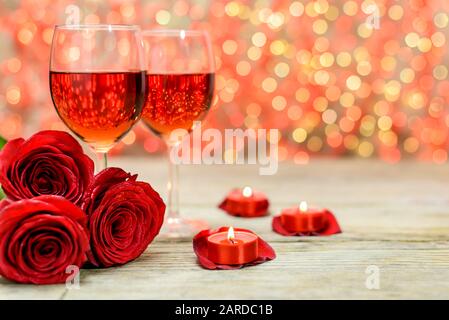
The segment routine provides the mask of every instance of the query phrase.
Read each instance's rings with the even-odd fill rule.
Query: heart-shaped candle
[[[235,265],[248,263],[255,260],[258,256],[258,237],[253,233],[242,231],[234,232],[234,228],[230,227],[227,232],[219,232],[211,235],[207,238],[208,250],[208,258],[216,264],[222,264]]]
[[[204,268],[213,270],[224,269],[238,269],[263,263],[270,260],[274,259],[276,255],[272,247],[260,237],[250,230],[238,228],[226,227],[222,227],[214,230],[204,230],[197,234],[193,239],[193,249],[198,258],[199,264]]]
[[[299,206],[291,208],[284,209],[281,213],[281,222],[285,229],[294,232],[315,232],[322,229],[325,224],[325,210],[321,210],[313,208],[308,208],[307,201],[301,201]]]
[[[240,189],[234,189],[229,192],[225,199],[218,207],[230,214],[234,216],[247,217],[258,217],[266,215],[268,211],[269,202],[265,194],[259,191],[255,190],[248,186]]]
[[[328,209],[323,209],[309,208],[306,202],[302,201],[299,206],[283,209],[280,215],[273,218],[272,225],[274,231],[285,236],[305,236],[328,235],[339,233],[341,233],[341,230],[335,217]]]

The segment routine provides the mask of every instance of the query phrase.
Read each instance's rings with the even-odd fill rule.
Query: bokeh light
[[[0,5],[0,134],[8,139],[46,128],[64,128],[53,109],[48,87],[48,61],[54,25],[64,23],[66,6],[74,4],[81,8],[81,23],[134,23],[146,28],[166,28],[205,29],[209,31],[214,44],[217,66],[215,100],[204,125],[220,128],[279,128],[281,132],[279,155],[280,160],[292,159],[296,164],[306,164],[315,154],[344,156],[377,157],[393,163],[408,157],[440,163],[446,162],[449,142],[449,55],[447,41],[449,34],[449,2],[437,0],[419,1],[397,0],[337,0],[256,1],[194,0],[92,1],[4,0]],[[164,145],[142,126],[138,126],[112,151],[116,153],[161,152]],[[379,29],[366,25],[370,5],[375,3],[379,6]],[[76,61],[81,53],[78,47],[70,47],[66,58]],[[118,42],[119,54],[126,56],[130,44]]]

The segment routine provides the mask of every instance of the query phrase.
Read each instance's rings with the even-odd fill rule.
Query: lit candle
[[[269,203],[267,198],[265,194],[259,191],[257,191],[248,186],[243,187],[245,188],[238,189],[234,189],[229,192],[225,200],[220,204],[220,208],[232,215],[246,217],[254,217],[266,215],[268,209]]]
[[[247,186],[246,186],[242,189],[242,193],[243,197],[248,198],[252,197],[253,196],[253,192],[251,187]]]
[[[250,232],[238,231],[234,231],[233,227],[231,227],[225,232],[219,232],[211,235],[207,238],[208,256],[209,260],[213,261],[214,263],[231,265],[244,264],[255,260],[258,256],[258,236]]]
[[[307,202],[301,200],[299,207],[288,208],[281,211],[281,222],[284,228],[290,231],[295,232],[315,232],[321,230],[325,225],[325,210],[316,209],[312,208],[308,208]]]

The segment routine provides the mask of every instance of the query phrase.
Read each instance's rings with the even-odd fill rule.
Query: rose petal
[[[20,149],[21,146],[25,140],[22,138],[17,138],[19,139],[14,139],[7,142],[1,150],[0,153],[0,168],[5,168],[6,164],[10,162],[16,155],[17,154],[17,150]]]
[[[235,210],[229,204],[228,200],[224,199],[219,205],[218,207],[227,213],[233,216],[246,218],[259,217],[266,216],[268,213],[269,202],[270,201],[266,200],[258,204],[255,208],[251,210],[247,210],[243,209]]]
[[[72,203],[59,196],[49,195],[42,195],[44,196],[35,197],[34,200],[42,201],[53,205],[59,209],[60,211],[64,212],[65,216],[69,217],[79,223],[82,227],[86,228],[88,219],[84,212],[78,207],[73,205]]]
[[[8,199],[4,199],[0,201],[0,211],[6,207],[13,202]]]
[[[86,192],[82,206],[82,209],[89,215],[93,212],[92,207],[97,206],[104,196],[105,192],[106,192],[115,185],[122,182],[129,181],[136,181],[138,175],[132,175],[119,168],[110,167],[103,170],[96,175],[95,176],[91,184]]]

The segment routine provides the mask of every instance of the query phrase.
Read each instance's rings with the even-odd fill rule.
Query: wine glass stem
[[[99,159],[98,164],[99,162],[99,167],[97,171],[99,172],[107,168],[108,166],[108,161],[107,152],[97,152],[97,155]]]
[[[177,151],[177,145],[173,145],[167,144],[168,155],[169,173],[169,180],[167,184],[168,197],[167,198],[167,219],[176,219],[180,218],[178,205],[179,205],[178,180],[178,170],[179,172],[178,164],[172,160],[171,155],[172,153]]]

